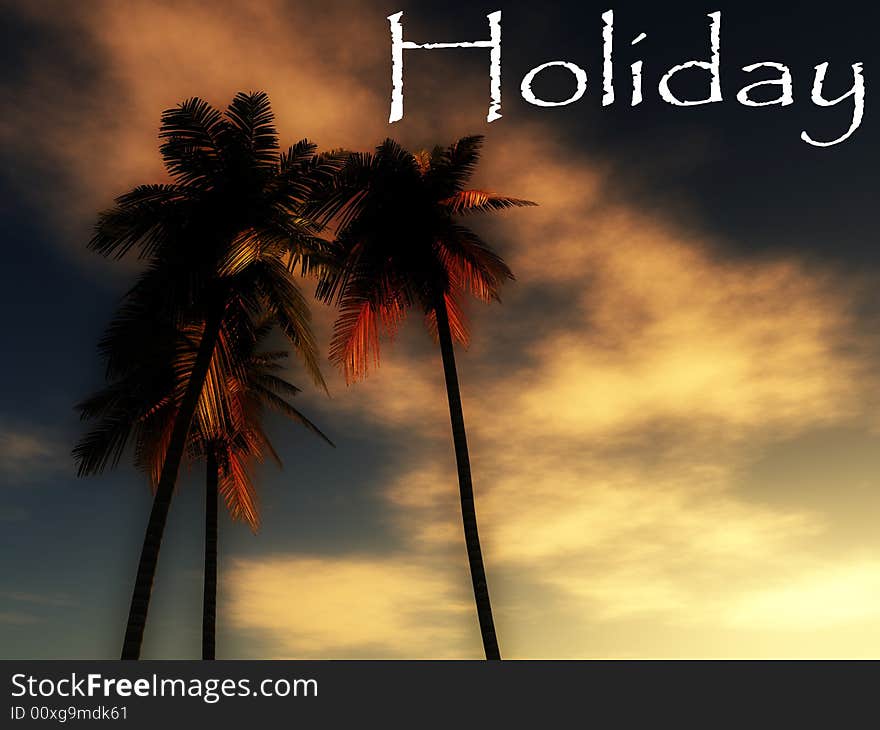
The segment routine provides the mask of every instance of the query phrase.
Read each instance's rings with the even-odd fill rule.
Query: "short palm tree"
[[[482,639],[487,660],[500,658],[478,532],[474,496],[453,342],[467,343],[469,335],[462,309],[462,297],[468,292],[485,301],[497,300],[502,283],[514,277],[505,263],[475,232],[460,223],[459,216],[535,204],[528,201],[466,188],[478,162],[482,137],[466,137],[445,148],[437,148],[431,153],[411,154],[389,138],[371,154],[352,154],[337,179],[334,190],[317,209],[317,216],[335,222],[342,260],[336,268],[326,270],[319,283],[318,296],[328,302],[336,301],[340,309],[331,346],[331,359],[342,368],[349,382],[364,376],[371,362],[378,363],[380,331],[394,332],[410,307],[423,310],[429,328],[438,337],[444,370],[457,466],[465,539]]]
[[[106,256],[121,257],[136,247],[147,268],[127,295],[101,346],[110,381],[118,381],[164,350],[155,346],[154,320],[200,323],[202,334],[170,432],[138,566],[121,658],[139,658],[161,542],[174,487],[194,416],[225,321],[233,318],[252,323],[267,313],[274,318],[316,383],[323,387],[308,306],[290,274],[298,267],[304,274],[322,265],[327,247],[316,224],[302,214],[315,189],[336,169],[334,159],[317,155],[315,145],[305,140],[281,153],[268,96],[258,93],[238,94],[224,113],[195,97],[163,113],[160,131],[161,153],[172,183],[139,186],[117,199],[115,207],[101,214],[89,247]]]
[[[270,330],[266,324],[258,329],[256,338],[247,341],[247,351],[237,353],[242,366],[226,376],[223,388],[227,405],[224,417],[205,426],[199,417],[195,448],[203,453],[206,466],[205,563],[202,635],[202,659],[215,659],[217,589],[218,499],[222,494],[233,519],[244,519],[255,532],[259,525],[259,513],[249,465],[256,461],[262,462],[267,454],[281,467],[282,462],[262,426],[263,414],[268,407],[305,426],[332,446],[332,442],[308,419],[288,401],[301,390],[277,374],[288,355],[287,351],[259,351],[256,346]]]
[[[263,428],[263,414],[268,407],[302,424],[332,445],[325,435],[288,401],[300,390],[279,375],[288,351],[262,351],[259,346],[273,328],[268,320],[252,332],[230,333],[228,323],[221,329],[220,345],[209,366],[208,384],[201,393],[187,448],[191,460],[204,459],[206,467],[205,564],[202,634],[202,659],[215,659],[217,575],[218,497],[222,495],[232,518],[246,521],[255,532],[259,525],[259,511],[250,466],[270,456],[281,467],[281,461]],[[147,473],[154,490],[161,473],[173,424],[202,332],[198,326],[181,327],[174,351],[153,361],[160,371],[141,370],[135,375],[112,384],[77,406],[84,420],[99,420],[73,450],[82,475],[101,472],[107,466],[117,466],[125,444],[133,441],[136,464]],[[219,356],[233,346],[238,350],[233,358]],[[236,364],[231,370],[223,367],[232,360]]]

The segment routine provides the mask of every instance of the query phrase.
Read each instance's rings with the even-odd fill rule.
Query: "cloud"
[[[460,618],[468,613],[469,605],[442,573],[437,574],[406,558],[385,559],[276,556],[271,558],[237,559],[223,579],[230,592],[224,612],[237,628],[267,634],[275,649],[272,658],[325,658],[408,657],[417,656],[443,658],[472,653],[473,639]]]
[[[58,607],[69,607],[75,605],[76,602],[69,596],[64,594],[39,594],[17,591],[4,591],[0,593],[0,598],[20,603],[24,603],[43,606]]]
[[[10,612],[2,611],[0,614],[0,624],[4,624],[16,626],[23,626],[41,622],[39,618],[29,614],[17,612]]]
[[[372,87],[362,83],[362,75],[385,61],[385,17],[377,13],[372,26],[361,22],[367,12],[350,3],[300,3],[295,6],[278,0],[255,3],[186,1],[135,2],[122,5],[111,0],[100,0],[68,7],[60,14],[51,6],[21,2],[16,7],[20,15],[70,45],[31,56],[31,66],[10,82],[11,109],[0,123],[0,140],[43,185],[23,184],[21,192],[60,215],[55,222],[81,250],[84,231],[98,209],[108,206],[113,197],[140,183],[163,180],[157,137],[160,112],[192,96],[200,96],[223,108],[236,92],[263,89],[270,94],[284,145],[308,136],[324,147],[369,147],[384,134],[387,111]],[[383,38],[381,43],[364,42],[366,29]]]
[[[487,172],[518,193],[547,203],[514,219],[508,215],[498,236],[509,245],[511,262],[521,281],[543,288],[566,287],[571,294],[564,311],[557,313],[565,328],[552,327],[545,338],[539,331],[519,340],[536,362],[517,398],[524,419],[540,424],[542,433],[579,431],[582,436],[619,431],[655,420],[717,421],[735,429],[759,426],[785,427],[824,419],[835,420],[857,410],[865,361],[852,351],[856,338],[852,309],[853,299],[840,274],[812,271],[793,257],[750,261],[726,258],[706,235],[631,208],[602,201],[593,173],[576,165],[558,162],[551,151],[538,148],[526,157],[544,159],[540,174],[519,175],[509,159],[499,156]],[[488,398],[502,403],[504,393],[489,392]],[[540,306],[540,302],[521,301],[520,308]],[[535,255],[534,242],[540,240],[540,255]]]
[[[34,483],[55,472],[63,465],[59,455],[64,453],[65,449],[59,444],[53,434],[27,426],[16,426],[0,422],[0,485],[15,486]],[[9,519],[16,520],[16,511],[11,511]]]
[[[832,628],[864,620],[876,621],[877,607],[880,603],[880,560],[868,559],[841,565],[822,565],[782,581],[777,585],[744,597],[728,608],[726,619],[734,625],[783,632],[809,632]]]
[[[48,446],[36,436],[29,434],[6,431],[0,435],[0,451],[5,461],[17,461],[22,460],[26,461],[49,455]]]
[[[592,464],[592,458],[568,458],[561,467],[539,458],[502,468],[479,468],[474,475],[481,493],[478,505],[487,564],[500,573],[553,587],[557,592],[568,595],[573,605],[589,605],[593,620],[611,620],[636,615],[676,614],[681,620],[701,622],[715,615],[730,595],[748,588],[754,579],[769,581],[778,567],[776,556],[785,556],[794,547],[822,533],[822,523],[814,516],[794,509],[782,510],[748,504],[731,492],[732,479],[719,468],[713,472],[676,463],[647,472],[626,464]],[[458,544],[462,538],[453,471],[449,468],[420,469],[402,476],[388,494],[394,505],[400,509],[398,526],[409,530],[413,545],[426,552]]]

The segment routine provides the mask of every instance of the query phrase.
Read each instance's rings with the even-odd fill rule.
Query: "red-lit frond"
[[[438,240],[438,256],[449,280],[450,287],[462,291],[467,291],[479,299],[486,302],[498,300],[500,288],[505,281],[514,279],[513,274],[501,258],[469,228],[450,223]]]
[[[405,316],[405,309],[397,299],[390,299],[378,305],[365,298],[344,298],[340,307],[340,314],[336,322],[330,348],[330,361],[342,368],[347,384],[363,378],[367,373],[370,365],[378,366],[380,353],[380,336],[382,332],[393,337]]]
[[[256,491],[248,470],[247,456],[234,449],[226,449],[218,460],[219,468],[219,478],[218,482],[219,492],[223,497],[231,517],[235,520],[244,520],[255,532],[259,527],[260,522],[258,501]]]
[[[145,441],[137,456],[139,466],[147,472],[150,483],[151,489],[155,490],[159,482],[161,472],[170,443],[177,411],[176,403],[159,419],[154,431]]]
[[[460,342],[463,346],[468,347],[470,340],[470,334],[468,322],[461,305],[458,301],[454,291],[448,291],[444,297],[451,334],[454,340]],[[434,310],[430,310],[426,315],[425,319],[426,325],[434,340],[438,338],[436,314]]]

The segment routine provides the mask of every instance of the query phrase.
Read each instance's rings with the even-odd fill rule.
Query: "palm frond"
[[[299,289],[290,278],[287,271],[275,262],[262,262],[260,270],[259,286],[268,310],[278,324],[280,329],[298,353],[308,373],[316,384],[326,390],[326,384],[320,371],[317,346],[311,326],[311,314],[307,303]]]
[[[464,137],[445,148],[437,148],[432,155],[430,167],[426,176],[426,180],[437,199],[445,199],[464,189],[474,172],[479,161],[484,137],[480,135]]]
[[[392,338],[405,317],[406,308],[399,299],[363,296],[348,289],[340,302],[340,312],[334,325],[329,354],[330,361],[342,369],[347,383],[351,383],[364,378],[371,366],[378,367],[380,358],[380,333]]]
[[[297,395],[302,392],[301,389],[284,379],[265,371],[265,366],[261,366],[261,369],[253,373],[249,376],[254,382],[278,395],[292,397]],[[260,361],[258,357],[251,359],[255,364],[260,365]]]
[[[468,321],[463,309],[454,292],[445,292],[443,299],[447,312],[452,338],[467,347],[470,341],[470,334]],[[430,308],[425,314],[425,322],[429,332],[435,341],[438,339],[436,311]]]
[[[260,526],[259,509],[256,491],[249,473],[246,457],[235,449],[227,449],[218,461],[221,465],[219,477],[219,490],[225,501],[230,514],[233,519],[245,520],[256,533]]]
[[[163,111],[159,135],[163,141],[160,151],[167,169],[177,182],[199,188],[204,188],[219,177],[224,167],[222,137],[229,124],[220,112],[205,101],[196,96],[173,108]]]
[[[275,392],[261,385],[255,385],[254,388],[259,397],[266,405],[293,420],[298,422],[317,435],[330,445],[335,447],[335,445],[318,427],[291,404],[283,398],[279,397]]]
[[[192,192],[179,185],[142,185],[117,198],[115,207],[100,213],[91,239],[88,244],[89,248],[106,257],[122,258],[137,244],[141,258],[152,256],[160,246],[167,245],[172,238],[180,233],[185,218],[192,205]]]
[[[499,291],[505,281],[514,280],[513,273],[497,253],[475,233],[467,227],[449,223],[442,231],[442,235],[438,237],[438,257],[453,288],[469,291],[476,297],[486,302],[499,300]]]
[[[226,116],[231,122],[227,132],[233,132],[236,149],[246,152],[258,166],[265,168],[275,167],[277,161],[279,148],[278,135],[274,122],[274,115],[268,95],[262,91],[248,93],[238,92],[226,110]]]
[[[531,201],[499,195],[491,192],[470,189],[459,191],[452,196],[440,201],[439,205],[446,208],[450,214],[457,215],[462,214],[488,212],[509,209],[509,208],[534,206],[538,204]]]
[[[107,466],[115,467],[119,463],[131,434],[133,424],[130,419],[108,417],[103,419],[83,436],[73,450],[73,456],[77,466],[77,476],[83,476],[102,473]]]

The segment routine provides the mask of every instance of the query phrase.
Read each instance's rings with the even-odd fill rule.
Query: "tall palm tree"
[[[202,634],[202,659],[215,659],[217,574],[218,498],[222,495],[232,519],[246,521],[255,532],[259,525],[259,512],[250,466],[270,456],[280,467],[282,462],[262,426],[265,408],[275,410],[305,426],[332,445],[328,438],[288,401],[301,390],[279,375],[288,351],[262,351],[259,346],[273,328],[268,319],[251,332],[231,333],[228,322],[220,332],[221,351],[234,343],[236,368],[223,368],[228,359],[213,355],[208,377],[211,387],[202,389],[186,451],[192,460],[205,459],[206,471],[205,565]],[[77,406],[84,420],[99,420],[73,450],[82,475],[102,472],[107,465],[116,466],[122,454],[117,445],[133,441],[136,465],[147,473],[154,490],[160,476],[170,433],[191,365],[202,334],[198,326],[189,325],[179,329],[175,350],[155,360],[156,372],[141,369],[135,376],[110,385]],[[220,392],[221,398],[210,397],[211,392]],[[170,336],[158,339],[170,343]]]
[[[160,131],[161,153],[172,183],[139,186],[116,200],[116,206],[100,215],[90,247],[104,256],[122,257],[136,247],[147,268],[128,294],[101,345],[109,379],[116,380],[141,366],[141,358],[152,358],[153,320],[200,322],[202,334],[170,432],[139,562],[122,651],[122,659],[139,658],[158,557],[174,487],[193,418],[223,326],[231,316],[248,322],[269,312],[288,339],[316,383],[324,388],[307,303],[290,275],[298,267],[304,274],[321,266],[328,245],[317,236],[321,228],[302,214],[315,188],[335,170],[335,160],[317,155],[315,145],[304,140],[281,153],[268,96],[260,92],[237,95],[223,113],[195,97],[163,113]]]
[[[337,229],[336,240],[343,258],[338,267],[322,273],[317,296],[328,302],[336,301],[340,308],[331,345],[331,360],[343,368],[348,383],[364,376],[371,361],[378,364],[380,331],[394,332],[410,308],[417,307],[425,313],[427,325],[439,341],[447,392],[457,467],[466,547],[486,659],[500,658],[478,531],[469,458],[453,342],[467,343],[469,335],[460,301],[467,291],[483,301],[497,300],[501,283],[514,277],[505,263],[477,234],[457,220],[459,216],[531,205],[535,203],[466,187],[479,160],[482,136],[466,137],[445,148],[413,155],[388,138],[373,154],[351,154],[332,191],[315,210],[321,220],[334,220]]]

